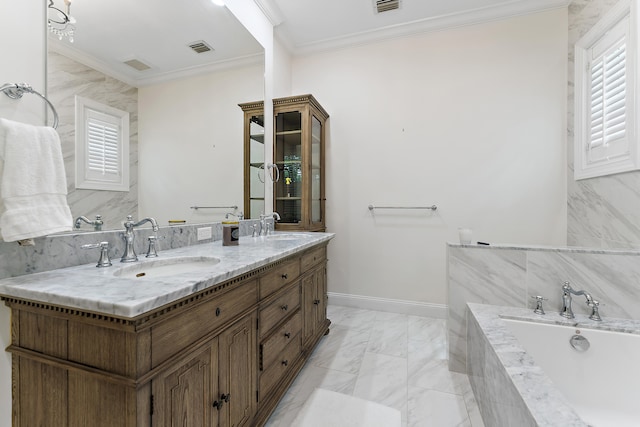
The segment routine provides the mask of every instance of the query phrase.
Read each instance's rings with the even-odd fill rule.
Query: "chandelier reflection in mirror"
[[[49,0],[49,3],[47,13],[47,20],[49,31],[55,35],[61,40],[66,37],[72,44],[74,40],[75,25],[76,21],[71,15],[70,12],[71,0],[63,0],[66,7],[66,12],[56,7],[53,0]]]

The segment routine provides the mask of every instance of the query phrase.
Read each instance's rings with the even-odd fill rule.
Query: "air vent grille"
[[[207,52],[215,50],[210,46],[210,45],[205,42],[201,40],[202,41],[197,41],[189,44],[189,47],[198,54]]]
[[[400,0],[377,0],[375,1],[376,9],[377,13],[387,12],[388,11],[399,9],[400,4]]]
[[[137,59],[132,59],[130,60],[124,61],[124,65],[125,64],[137,70],[138,71],[142,71],[150,69],[151,67],[143,62]]]

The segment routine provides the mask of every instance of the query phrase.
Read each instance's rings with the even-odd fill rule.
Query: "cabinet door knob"
[[[230,393],[226,394],[225,396],[225,394],[221,394],[220,398],[222,402],[223,401],[228,403],[230,398]]]
[[[285,274],[281,274],[283,275],[281,276],[283,279],[287,279],[288,278],[288,274],[287,273],[283,273]]]
[[[223,403],[222,399],[221,401],[217,401],[217,400],[213,402],[213,407],[219,410],[222,408]]]
[[[284,334],[285,338],[288,338],[286,339],[290,338],[291,334],[289,332],[285,332]]]
[[[321,301],[317,299],[313,301],[314,306],[315,305],[318,305],[320,302]]]
[[[286,304],[282,306],[281,307],[282,311],[284,311],[288,310],[288,305]]]
[[[221,312],[221,310],[218,306],[215,311],[215,313],[216,317],[220,316]]]
[[[283,360],[282,363],[282,365],[286,367],[287,365],[288,367],[288,360]]]

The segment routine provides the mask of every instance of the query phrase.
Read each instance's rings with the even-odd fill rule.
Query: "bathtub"
[[[468,358],[467,369],[475,397],[486,425],[497,426],[524,426],[621,427],[640,426],[640,333],[640,322],[621,319],[606,319],[602,322],[595,322],[582,315],[576,315],[576,319],[567,320],[552,312],[542,317],[527,309],[468,304]],[[589,343],[587,351],[579,351],[583,342],[584,337]],[[577,350],[569,343],[573,336],[578,336],[576,344]]]

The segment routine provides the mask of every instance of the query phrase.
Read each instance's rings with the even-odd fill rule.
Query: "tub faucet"
[[[568,319],[572,319],[575,317],[571,307],[572,299],[571,295],[584,295],[586,299],[586,304],[593,310],[589,316],[590,320],[600,321],[602,320],[598,312],[599,302],[593,299],[589,293],[583,290],[577,291],[572,289],[569,282],[565,281],[562,287],[563,293],[562,297],[563,303],[562,309],[560,315]]]
[[[158,231],[158,227],[157,223],[155,219],[150,217],[142,219],[136,223],[134,223],[131,215],[129,215],[124,223],[125,231],[123,234],[123,238],[125,242],[125,249],[122,257],[120,262],[134,262],[139,260],[135,252],[133,243],[135,235],[134,232],[134,228],[139,226],[147,222],[151,223],[153,231],[156,232]]]

